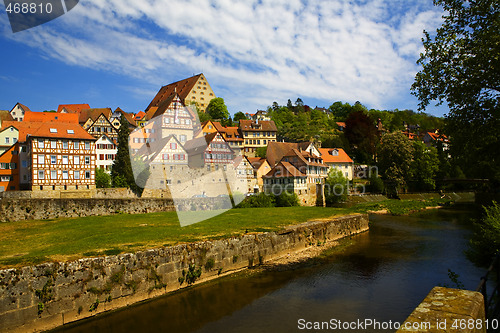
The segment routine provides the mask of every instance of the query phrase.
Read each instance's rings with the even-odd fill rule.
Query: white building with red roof
[[[342,171],[344,177],[352,181],[354,174],[354,162],[347,154],[343,149],[339,148],[318,148],[324,163],[329,166],[329,172],[333,168]]]

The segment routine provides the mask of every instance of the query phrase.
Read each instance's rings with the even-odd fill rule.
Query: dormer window
[[[57,129],[55,128],[50,128],[50,133],[57,133]]]
[[[331,155],[334,156],[338,156],[338,151],[339,150],[335,149],[331,151]]]
[[[67,132],[69,134],[74,134],[74,130],[70,129],[68,129]]]

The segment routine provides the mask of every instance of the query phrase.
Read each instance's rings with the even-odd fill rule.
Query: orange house
[[[19,190],[19,143],[16,143],[0,155],[0,192],[9,191]]]

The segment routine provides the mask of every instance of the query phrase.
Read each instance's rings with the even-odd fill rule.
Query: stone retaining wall
[[[281,231],[247,235],[224,240],[206,241],[107,257],[91,258],[62,263],[50,263],[19,269],[0,270],[0,332],[33,332],[52,328],[106,311],[165,294],[188,285],[188,281],[193,279],[193,272],[202,272],[196,283],[206,281],[231,272],[253,266],[279,257],[291,252],[299,251],[326,241],[338,239],[368,230],[368,215],[357,214],[324,221],[309,222],[286,228]]]
[[[451,332],[474,333],[486,333],[484,299],[481,293],[472,291],[439,287],[434,287],[424,300],[412,313],[401,326],[397,333],[412,332]]]

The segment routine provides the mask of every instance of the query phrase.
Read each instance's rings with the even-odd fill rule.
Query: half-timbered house
[[[67,123],[38,123],[26,137],[22,139],[27,145],[30,152],[31,160],[31,189],[36,191],[41,190],[67,190],[90,189],[95,188],[95,172],[96,162],[95,139],[77,124]]]

